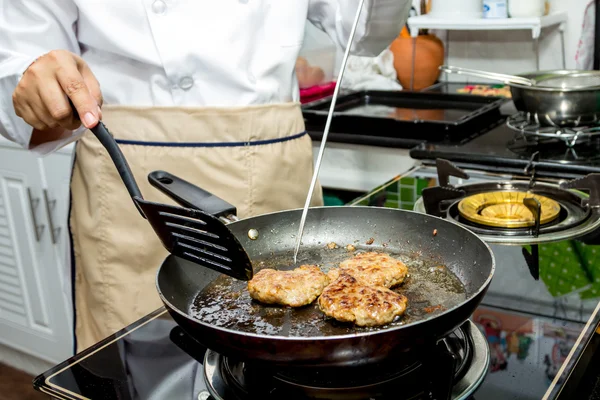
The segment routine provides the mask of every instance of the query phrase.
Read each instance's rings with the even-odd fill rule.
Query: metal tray
[[[418,140],[424,142],[460,142],[494,126],[503,118],[499,107],[508,100],[496,97],[438,93],[391,91],[361,91],[342,94],[338,97],[330,132],[342,134]],[[304,105],[303,112],[307,131],[323,131],[331,101],[331,97],[324,99]]]

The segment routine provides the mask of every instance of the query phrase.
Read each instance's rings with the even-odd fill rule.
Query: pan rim
[[[155,285],[160,298],[170,311],[175,312],[187,320],[196,324],[200,324],[208,328],[235,335],[260,339],[265,339],[281,341],[330,341],[341,340],[351,337],[366,337],[385,332],[391,332],[403,329],[407,327],[417,326],[430,320],[432,318],[426,318],[404,325],[396,326],[386,329],[380,329],[369,332],[350,333],[342,335],[320,336],[313,336],[309,337],[303,336],[262,335],[257,333],[245,332],[213,325],[192,317],[173,305],[166,297],[160,288],[159,279],[163,267],[168,259],[179,258],[170,253],[163,261],[156,274],[155,281]],[[465,304],[479,297],[483,292],[487,290],[495,273],[496,265],[495,256],[489,244],[478,235],[469,229],[461,225],[455,224],[443,218],[431,215],[424,214],[413,210],[395,209],[383,207],[359,206],[321,206],[317,207],[310,207],[309,210],[344,209],[349,207],[368,210],[384,210],[390,212],[396,212],[416,214],[434,219],[446,224],[450,224],[464,230],[476,238],[480,243],[484,245],[491,257],[491,270],[483,283],[476,292],[474,292],[463,302],[435,316],[434,318],[440,318],[459,308]],[[231,225],[254,218],[265,217],[285,213],[303,211],[300,208],[286,210],[262,214],[252,217],[239,220],[231,223]]]
[[[513,83],[508,84],[508,86],[526,90],[546,92],[553,92],[557,93],[564,92],[581,92],[596,91],[600,90],[600,85],[577,88],[569,88],[565,89],[539,86],[531,86]],[[514,76],[530,79],[542,75],[547,74],[566,75],[579,73],[589,75],[600,75],[600,71],[591,71],[571,69],[561,69],[557,70],[545,70],[532,72],[522,73]]]

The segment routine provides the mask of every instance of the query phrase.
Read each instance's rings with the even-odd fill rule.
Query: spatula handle
[[[154,171],[147,176],[150,184],[180,204],[185,207],[201,210],[216,217],[226,217],[230,215],[236,215],[236,207],[211,193],[193,184],[164,171]]]
[[[91,129],[91,130],[108,152],[112,160],[115,165],[120,176],[140,213],[144,216],[144,215],[134,198],[144,199],[136,182],[126,159],[115,140],[101,120],[97,125]]]

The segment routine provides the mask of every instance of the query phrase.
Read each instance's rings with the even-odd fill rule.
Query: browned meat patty
[[[312,303],[329,283],[328,277],[317,266],[311,265],[304,265],[291,271],[279,271],[271,269],[264,269],[259,271],[248,283],[248,291],[253,299],[266,304],[271,304],[286,305],[292,307],[301,307]]]
[[[319,308],[328,316],[343,322],[350,322],[360,326],[378,326],[387,324],[393,321],[397,316],[401,316],[406,310],[408,299],[404,296],[396,293],[384,287],[378,286],[367,286],[348,274],[342,273],[337,280],[325,288],[318,300]]]
[[[373,252],[361,253],[341,263],[339,268],[333,269],[329,271],[328,276],[331,282],[335,281],[341,273],[347,273],[366,285],[377,286],[382,286],[387,288],[391,288],[398,285],[403,282],[408,272],[406,265],[400,261],[386,254]]]

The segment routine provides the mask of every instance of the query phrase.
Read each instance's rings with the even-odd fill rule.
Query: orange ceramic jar
[[[435,83],[440,74],[439,67],[444,63],[444,48],[443,43],[436,35],[421,35],[416,38],[416,58],[414,76],[414,91],[425,89]],[[405,90],[411,90],[411,81],[414,38],[399,37],[391,44],[390,49],[394,55],[394,66],[396,70],[398,79]]]

